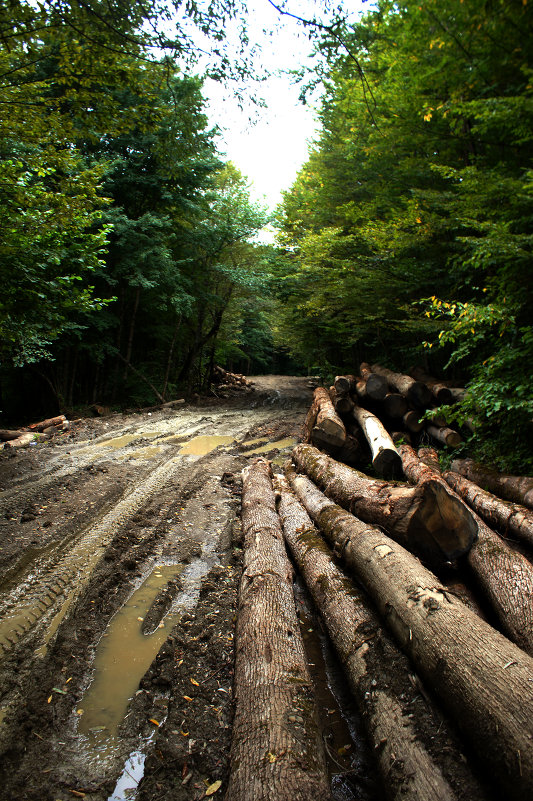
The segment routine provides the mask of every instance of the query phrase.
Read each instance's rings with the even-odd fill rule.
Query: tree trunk
[[[402,419],[403,423],[407,430],[413,433],[418,433],[423,430],[424,426],[424,422],[420,420],[420,412],[416,412],[412,410],[408,410],[404,415]]]
[[[369,742],[376,759],[387,798],[398,801],[439,801],[458,798],[476,799],[484,797],[465,764],[466,760],[436,711],[428,707],[412,676],[412,668],[406,656],[400,652],[383,629],[381,621],[371,608],[368,598],[334,563],[324,541],[300,503],[281,476],[276,476],[274,482],[279,498],[278,509],[287,541],[297,566],[325,622],[328,632],[342,664],[363,721]],[[452,786],[459,784],[457,796]],[[418,734],[425,731],[423,742]],[[461,775],[454,773],[458,767]]]
[[[318,387],[313,394],[317,404],[317,413],[314,425],[311,432],[312,441],[316,444],[337,447],[342,447],[346,439],[346,430],[341,420],[335,411],[328,392],[322,387]]]
[[[404,396],[399,393],[387,393],[382,403],[382,407],[385,414],[392,419],[401,419],[407,413],[408,409],[407,402]]]
[[[354,402],[349,395],[339,395],[337,391],[334,402],[334,406],[335,410],[339,415],[344,414],[349,414],[353,410],[354,406]]]
[[[441,427],[433,425],[427,425],[427,431],[430,436],[439,443],[448,447],[457,447],[464,441],[459,433],[448,427]]]
[[[516,502],[533,509],[533,477],[526,477],[503,474],[498,473],[492,469],[468,459],[454,461],[451,466],[452,470],[466,477],[483,488],[504,499]]]
[[[126,353],[125,357],[123,359],[125,366],[123,377],[124,382],[127,378],[128,370],[131,366],[131,358],[137,313],[140,299],[141,288],[139,285],[136,290],[133,309],[130,321],[127,344]]]
[[[394,372],[376,364],[371,367],[372,371],[384,377],[388,383],[407,398],[416,407],[423,410],[431,404],[432,394],[429,388],[422,381],[417,381],[409,376]]]
[[[322,530],[373,599],[400,646],[407,654],[422,676],[438,695],[492,778],[498,784],[503,798],[519,801],[529,801],[533,795],[533,738],[532,733],[533,707],[533,659],[448,593],[436,577],[408,552],[377,529],[361,522],[329,500],[306,477],[298,476],[292,486],[317,526]]]
[[[21,436],[27,432],[20,430],[14,430],[0,429],[0,441],[6,442],[17,439]]]
[[[178,333],[181,326],[181,318],[182,320],[181,313],[178,317],[178,320],[174,328],[172,340],[169,349],[166,366],[164,379],[163,383],[163,387],[161,391],[161,397],[165,399],[168,384],[172,362],[173,355]]]
[[[127,364],[127,368],[128,368],[145,383],[147,384],[154,393],[160,402],[163,404],[164,400],[159,392],[146,376],[145,376],[136,368],[132,364]],[[125,362],[125,358],[119,353],[117,353],[118,357]]]
[[[524,556],[511,548],[492,531],[476,514],[472,512],[478,527],[478,538],[467,555],[466,560],[479,586],[488,600],[506,634],[523,649],[533,655],[533,566]],[[444,479],[434,466],[436,454],[429,453],[431,466],[421,461],[413,449],[405,445],[400,445],[399,450],[406,476],[414,483],[430,479],[444,483]],[[423,453],[427,459],[429,449],[424,449]]]
[[[334,382],[335,391],[341,395],[345,395],[350,393],[354,391],[357,378],[352,375],[344,375],[340,376],[336,376]]]
[[[378,474],[387,479],[398,478],[402,475],[401,459],[390,436],[379,419],[369,411],[356,405],[353,410],[353,416],[361,428],[370,447],[372,456],[372,465]]]
[[[451,471],[446,471],[442,476],[452,489],[489,525],[500,530],[505,534],[510,533],[526,543],[531,547],[533,546],[533,512],[526,507],[501,500],[492,494],[482,489],[475,483]]]
[[[241,579],[236,637],[235,688],[235,713],[231,751],[231,770],[226,801],[305,801],[331,798],[320,737],[316,721],[312,682],[308,670],[297,618],[292,587],[292,569],[286,553],[271,480],[269,462],[259,459],[243,471],[242,519],[245,541],[244,573]]]
[[[435,399],[439,405],[446,405],[454,403],[454,399],[449,387],[432,376],[428,375],[422,368],[416,368],[410,371],[412,376],[417,380],[424,382],[430,389]]]
[[[360,374],[362,378],[366,383],[366,396],[373,400],[378,401],[383,400],[389,391],[387,380],[382,376],[374,372],[367,363],[361,363],[360,368]]]
[[[62,414],[30,425],[27,427],[31,430],[41,431],[45,428],[56,425],[59,425],[66,421],[66,416]]]
[[[477,533],[477,528],[470,511],[442,482],[427,480],[414,488],[372,479],[332,459],[309,445],[297,445],[293,450],[293,457],[300,470],[306,472],[329,496],[362,519],[384,527],[399,542],[429,561],[436,563],[453,560],[469,550]]]

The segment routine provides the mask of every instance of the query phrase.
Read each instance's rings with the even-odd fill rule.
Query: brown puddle
[[[245,456],[267,453],[275,449],[278,450],[285,450],[294,447],[297,441],[297,439],[293,437],[289,437],[276,441],[267,443],[259,447],[246,451]]]
[[[94,664],[95,674],[93,681],[78,705],[77,713],[79,717],[78,731],[88,738],[91,750],[104,757],[113,749],[118,727],[125,716],[129,702],[138,690],[139,682],[160,649],[180,615],[181,610],[169,614],[162,624],[150,635],[144,635],[141,630],[142,620],[162,587],[181,572],[182,565],[162,565],[154,569],[144,582],[133,594],[125,605],[115,614],[99,644]]]
[[[221,445],[227,445],[235,441],[234,436],[222,435],[199,435],[194,437],[184,444],[179,453],[180,455],[192,455],[201,456],[205,455]]]
[[[119,449],[128,445],[133,441],[141,438],[145,438],[149,439],[157,436],[157,433],[151,433],[137,432],[133,434],[127,434],[98,443],[98,447],[103,447],[115,449]]]

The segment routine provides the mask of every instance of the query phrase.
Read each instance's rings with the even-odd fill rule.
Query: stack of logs
[[[249,381],[245,375],[231,372],[226,370],[218,365],[214,365],[212,376],[212,392],[217,397],[228,397],[232,394],[237,393],[254,391],[253,382]]]
[[[237,620],[235,683],[236,707],[227,801],[331,798],[322,740],[319,732],[312,681],[308,671],[292,593],[292,572],[296,567],[313,598],[341,662],[371,747],[383,796],[394,801],[495,801],[502,798],[524,801],[533,796],[533,477],[502,476],[466,459],[456,460],[449,471],[440,471],[437,452],[425,446],[417,450],[404,441],[385,445],[398,456],[377,459],[385,446],[372,445],[388,432],[363,404],[356,384],[380,373],[375,368],[338,395],[352,401],[337,418],[329,392],[317,388],[303,434],[308,441],[296,446],[283,474],[273,476],[270,462],[260,458],[243,471],[242,519],[245,541],[245,559]],[[358,441],[344,423],[349,414],[365,433],[374,469],[405,480],[401,482],[367,476],[331,456],[353,457]]]
[[[49,439],[61,432],[70,430],[70,424],[65,415],[60,415],[55,417],[44,420],[16,430],[0,429],[0,439],[3,448],[18,448],[25,447],[33,443]]]
[[[370,462],[374,472],[385,478],[393,478],[402,476],[401,460],[393,441],[397,439],[413,444],[426,440],[439,446],[458,447],[463,441],[461,433],[447,426],[439,407],[455,403],[464,393],[464,389],[449,387],[417,370],[418,378],[394,372],[380,366],[363,363],[360,367],[360,376],[349,375],[337,376],[333,386],[328,390],[322,387],[317,388],[305,425],[304,440],[312,443],[345,463],[364,468]]]

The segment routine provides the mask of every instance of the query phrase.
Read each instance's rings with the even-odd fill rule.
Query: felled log
[[[385,478],[398,478],[402,475],[401,459],[389,434],[379,419],[369,411],[358,406],[354,406],[352,415],[360,426],[371,450],[372,460],[372,465],[378,474]]]
[[[295,609],[292,585],[292,569],[286,553],[272,485],[269,462],[259,459],[243,471],[242,518],[245,542],[244,568],[239,591],[239,605],[236,633],[235,690],[235,714],[230,759],[230,775],[226,798],[232,801],[286,801],[331,798],[321,740],[316,721],[312,680],[309,673]]]
[[[353,375],[343,375],[339,376],[335,376],[334,385],[336,392],[342,395],[348,394],[354,391],[357,378]]]
[[[395,372],[376,364],[371,367],[373,372],[384,377],[390,385],[407,398],[412,404],[418,408],[423,409],[430,405],[432,398],[432,393],[425,383],[416,380],[406,375]]]
[[[6,442],[17,439],[27,432],[20,430],[14,430],[0,429],[0,441]]]
[[[465,399],[467,389],[460,387],[448,387],[449,390],[452,396],[454,402],[459,402]]]
[[[367,363],[361,363],[360,368],[360,373],[361,377],[365,382],[365,391],[368,398],[375,401],[379,401],[383,400],[389,391],[389,387],[386,378],[373,371]]]
[[[452,393],[447,385],[425,372],[422,368],[415,368],[409,372],[411,372],[411,376],[417,380],[421,381],[427,385],[431,391],[435,399],[439,405],[445,405],[452,404],[454,400]]]
[[[28,446],[30,443],[39,441],[47,439],[47,436],[40,432],[23,432],[18,438],[11,440],[5,442],[5,448],[20,448]]]
[[[513,501],[533,509],[533,477],[502,474],[484,465],[477,463],[470,459],[454,460],[451,465],[452,470],[464,476],[481,487],[506,500]]]
[[[426,430],[431,437],[439,443],[448,447],[457,447],[462,444],[463,440],[460,434],[454,430],[446,426],[442,427],[430,424],[428,425]]]
[[[466,557],[467,564],[474,575],[477,583],[496,614],[502,628],[509,637],[528,653],[533,654],[533,566],[524,556],[511,548],[472,511],[478,530],[478,537],[472,548]],[[399,445],[398,449],[401,456],[405,475],[414,483],[428,479],[445,482],[435,465],[436,454],[429,449],[420,450],[421,456],[428,458],[430,465],[421,460],[413,449],[406,445]]]
[[[420,413],[412,410],[408,410],[404,415],[402,419],[404,425],[410,432],[415,433],[419,433],[424,427],[424,422],[420,420]]]
[[[66,415],[59,415],[54,417],[46,419],[42,421],[29,425],[28,428],[33,431],[38,431],[42,432],[46,428],[51,426],[60,425],[66,420]]]
[[[469,551],[478,530],[470,510],[441,482],[428,480],[413,487],[376,480],[336,461],[309,445],[297,445],[293,450],[293,458],[300,471],[307,473],[329,496],[363,520],[382,526],[401,544],[433,563],[452,561]]]
[[[313,442],[319,446],[323,445],[337,447],[342,447],[346,439],[346,430],[342,421],[335,411],[334,407],[328,392],[322,387],[318,387],[313,394],[317,404],[317,412],[315,421],[311,431],[311,438]]]
[[[392,393],[388,392],[382,402],[382,408],[385,415],[393,419],[401,419],[408,411],[407,401],[403,395],[399,393]]]
[[[476,615],[452,595],[448,595],[438,579],[411,554],[378,529],[360,521],[325,497],[305,476],[297,476],[292,485],[309,514],[368,592],[401,648],[410,658],[418,671],[439,697],[494,782],[499,785],[500,797],[517,801],[529,801],[533,795],[533,741],[531,723],[533,719],[533,659]]]
[[[325,448],[332,457],[339,461],[349,465],[360,466],[368,463],[370,454],[365,441],[364,445],[358,437],[351,434],[347,434],[345,442],[341,448]]]
[[[411,664],[383,629],[381,622],[363,591],[334,564],[322,537],[284,479],[275,475],[274,484],[279,499],[278,510],[286,539],[296,564],[326,625],[330,637],[339,657],[363,721],[369,743],[377,761],[386,795],[392,801],[440,801],[457,798],[453,785],[460,783],[459,797],[473,799],[484,797],[466,766],[466,761],[448,728],[418,691],[418,680],[413,680]],[[428,751],[427,744],[433,739],[439,743],[439,749]],[[419,736],[420,730],[426,733],[425,743]],[[461,775],[454,775],[457,767]]]
[[[335,411],[339,414],[348,414],[353,410],[354,406],[354,402],[349,395],[340,395],[337,391],[334,402],[333,400]]]
[[[442,476],[449,485],[489,526],[502,530],[504,534],[510,533],[529,545],[533,547],[533,512],[524,506],[501,500],[494,495],[482,489],[475,483],[452,471],[446,471]]]

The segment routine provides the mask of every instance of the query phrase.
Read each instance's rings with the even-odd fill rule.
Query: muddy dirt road
[[[306,378],[255,377],[256,391],[244,398],[168,410],[82,421],[60,442],[0,455],[0,798],[51,801],[85,798],[89,801],[201,799],[216,782],[222,782],[214,797],[222,797],[226,786],[232,713],[233,636],[236,596],[241,564],[239,515],[241,468],[258,452],[281,462],[297,439],[313,389]],[[322,704],[326,715],[339,716],[326,688]],[[302,597],[302,625],[311,628]],[[337,754],[338,771],[352,766]]]

